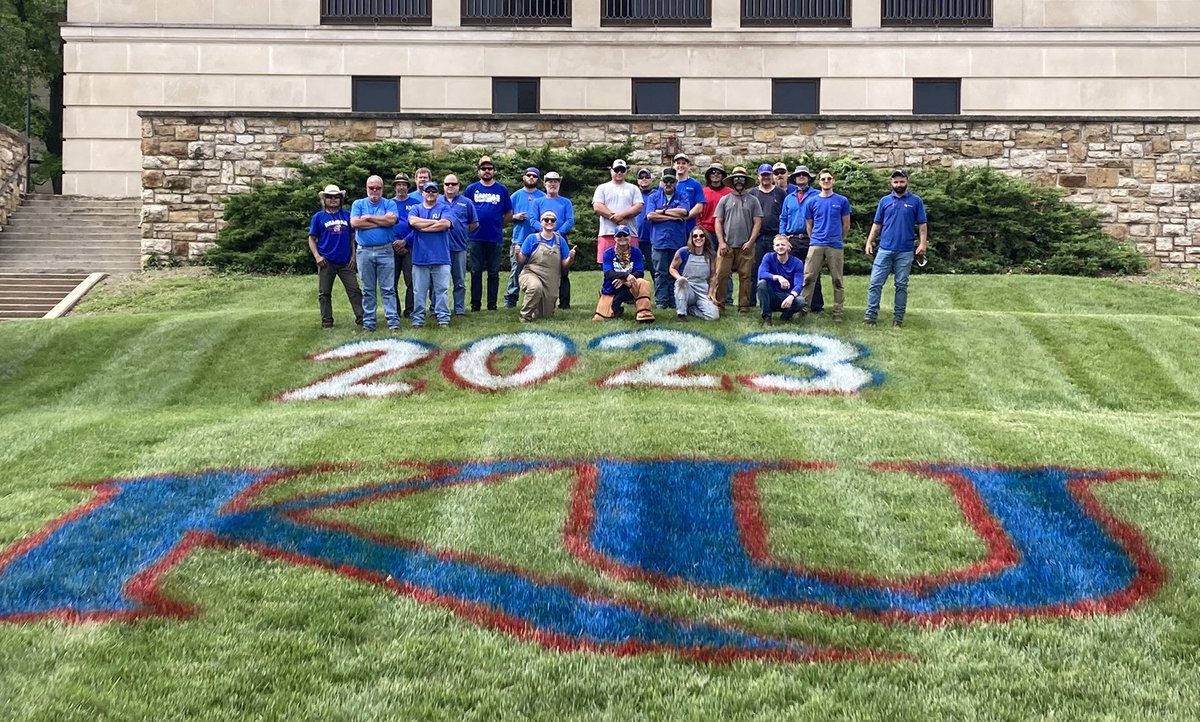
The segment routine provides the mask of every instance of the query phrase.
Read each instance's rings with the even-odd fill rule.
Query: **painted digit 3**
[[[570,369],[577,360],[574,344],[565,336],[544,332],[522,332],[518,333],[494,335],[476,340],[444,357],[442,365],[443,375],[454,385],[479,391],[492,392],[539,384]],[[495,362],[500,353],[509,349],[518,349],[524,354],[514,370],[503,372],[496,369]]]
[[[812,374],[805,377],[775,373],[744,375],[738,377],[742,384],[757,391],[799,394],[855,394],[869,386],[878,385],[882,380],[882,374],[862,367],[856,363],[866,355],[865,350],[840,339],[816,334],[791,332],[768,332],[752,334],[739,339],[739,343],[761,347],[802,347],[806,352],[782,357],[780,362],[795,367],[808,369]]]

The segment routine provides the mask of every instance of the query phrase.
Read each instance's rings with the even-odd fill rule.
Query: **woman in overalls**
[[[527,236],[518,253],[518,261],[524,265],[518,283],[524,297],[519,314],[521,322],[530,322],[538,318],[552,317],[557,302],[562,271],[569,268],[575,254],[575,247],[568,247],[565,240],[555,229],[558,219],[554,211],[546,210],[540,215],[541,231]]]
[[[675,281],[674,293],[678,321],[686,321],[689,313],[704,320],[716,320],[720,314],[712,294],[716,286],[716,271],[715,254],[708,242],[707,233],[697,225],[689,235],[687,245],[677,251],[670,265],[670,272]]]

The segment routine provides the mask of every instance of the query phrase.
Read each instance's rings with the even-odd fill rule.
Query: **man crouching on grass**
[[[361,327],[363,320],[362,294],[357,280],[354,247],[351,237],[350,214],[342,207],[343,193],[337,185],[327,185],[319,195],[324,207],[312,216],[308,238],[308,245],[318,268],[318,298],[322,328],[332,328],[334,324],[331,298],[334,276],[340,279],[355,315],[355,323]]]
[[[804,315],[805,305],[801,293],[804,275],[804,263],[799,259],[791,255],[791,242],[788,236],[780,234],[775,236],[773,242],[773,253],[764,256],[759,266],[757,290],[763,323],[768,326],[773,325],[771,312],[778,310],[786,323],[797,313]]]

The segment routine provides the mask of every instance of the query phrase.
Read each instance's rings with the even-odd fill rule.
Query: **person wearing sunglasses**
[[[413,228],[412,255],[414,286],[414,308],[411,320],[413,328],[421,328],[425,323],[427,305],[432,292],[433,309],[439,328],[449,327],[451,312],[448,298],[451,273],[450,236],[452,209],[439,198],[439,184],[429,181],[420,188],[424,201],[410,208],[409,225]]]
[[[467,245],[469,232],[478,226],[477,212],[473,203],[460,193],[460,182],[455,174],[445,176],[443,183],[443,193],[440,200],[451,208],[450,248],[450,267],[454,315],[465,315],[465,281],[467,258]]]
[[[311,217],[308,239],[308,245],[318,269],[318,299],[322,328],[332,328],[334,324],[331,299],[334,277],[340,279],[354,313],[356,325],[362,326],[363,320],[362,296],[355,270],[355,256],[351,233],[350,214],[342,206],[344,195],[338,185],[328,185],[319,194],[323,208]]]
[[[834,303],[833,320],[840,323],[843,319],[844,307],[843,270],[844,262],[844,237],[849,232],[852,209],[848,198],[834,192],[835,179],[831,169],[821,169],[817,175],[820,192],[805,203],[806,229],[809,235],[810,245],[807,257],[804,261],[805,271],[803,294],[806,307],[812,307],[814,288],[819,281],[822,268],[828,266],[834,291]]]
[[[402,172],[393,177],[393,199],[398,206],[399,217],[393,229],[395,240],[393,245],[396,260],[395,285],[399,304],[402,310],[402,318],[410,318],[413,306],[413,289],[411,255],[407,244],[411,239],[411,230],[407,222],[410,207],[423,201],[417,191],[415,195],[409,192],[410,183],[408,175]],[[404,282],[404,296],[400,297],[401,277]]]
[[[356,232],[356,255],[358,271],[362,281],[363,301],[363,330],[370,332],[375,330],[377,322],[377,299],[381,297],[386,320],[390,330],[398,332],[400,324],[395,285],[395,260],[393,242],[402,247],[404,241],[395,239],[393,227],[398,221],[399,210],[394,200],[383,197],[383,178],[372,174],[365,183],[367,197],[356,200],[352,203],[350,225]]]
[[[569,247],[564,237],[557,231],[558,217],[552,210],[542,210],[539,217],[541,231],[528,236],[517,251],[517,259],[523,267],[518,281],[524,299],[519,313],[521,322],[531,322],[535,319],[552,317],[557,302],[562,271],[570,267],[575,255],[575,247]]]
[[[568,198],[560,195],[562,175],[555,171],[545,173],[543,180],[546,197],[539,200],[537,206],[539,218],[549,209],[557,218],[557,230],[560,235],[569,239],[569,234],[575,226],[575,215],[572,201]],[[571,286],[569,268],[564,267],[561,272],[558,298],[559,308],[564,310],[571,309]]]
[[[597,241],[597,263],[603,263],[604,253],[615,245],[615,230],[617,226],[630,224],[641,212],[644,205],[640,191],[634,184],[626,182],[628,166],[623,159],[615,159],[609,168],[611,180],[598,186],[594,192],[592,206],[599,218],[599,225]],[[635,248],[638,244],[636,238],[631,241]]]
[[[538,201],[545,197],[545,193],[538,188],[541,172],[537,167],[528,167],[522,175],[522,187],[512,194],[512,218],[513,224],[512,243],[510,249],[510,275],[504,299],[505,308],[515,308],[518,298],[518,279],[521,269],[517,254],[525,239],[531,234],[537,233],[540,229],[536,207]]]
[[[631,229],[626,224],[614,227],[614,246],[605,251],[602,263],[603,285],[593,320],[600,321],[618,318],[623,315],[623,304],[632,302],[636,309],[636,320],[640,323],[653,323],[655,319],[651,307],[651,283],[644,279],[644,262],[641,250],[631,244]]]
[[[806,261],[810,245],[805,216],[805,204],[820,192],[811,185],[813,174],[806,165],[797,165],[789,177],[789,190],[780,214],[780,232],[788,236],[792,246],[792,255],[802,261]],[[821,313],[824,307],[822,285],[818,276],[807,310],[810,313]]]
[[[662,170],[660,188],[649,195],[646,218],[650,227],[649,234],[656,304],[660,309],[676,308],[671,269],[672,262],[677,251],[687,243],[687,221],[694,204],[688,191],[678,191],[676,172],[673,167]]]
[[[471,311],[479,311],[483,303],[483,284],[486,271],[487,295],[487,310],[496,310],[499,287],[500,254],[503,246],[503,225],[511,218],[512,208],[510,193],[506,187],[495,180],[495,166],[491,157],[484,155],[478,161],[478,172],[480,180],[469,185],[463,194],[475,205],[479,225],[468,235],[471,281]]]
[[[687,321],[689,314],[704,320],[715,320],[719,318],[719,310],[713,295],[716,284],[716,257],[707,234],[703,229],[696,227],[689,233],[686,245],[675,253],[670,266],[670,273],[674,281],[675,310],[679,321]]]
[[[718,243],[718,305],[722,308],[728,304],[728,298],[732,285],[731,276],[736,274],[738,281],[737,308],[739,313],[749,313],[753,267],[754,242],[761,226],[763,211],[758,199],[751,195],[750,187],[753,181],[744,168],[738,166],[724,182],[733,191],[719,200],[714,216]]]

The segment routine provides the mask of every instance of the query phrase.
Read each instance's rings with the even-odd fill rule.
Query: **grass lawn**
[[[230,719],[1193,720],[1200,718],[1200,364],[1200,295],[1152,285],[1057,277],[914,276],[905,328],[889,328],[891,285],[876,329],[860,325],[866,278],[847,278],[847,322],[836,326],[828,313],[771,328],[787,346],[751,342],[763,329],[754,314],[683,324],[662,317],[652,328],[693,358],[691,367],[637,386],[642,363],[665,349],[640,337],[598,337],[641,330],[631,321],[591,322],[596,273],[574,274],[575,308],[547,322],[523,326],[511,310],[456,317],[450,329],[356,334],[344,295],[335,287],[336,329],[320,330],[313,279],[154,273],[98,288],[68,319],[0,324],[0,578],[0,718],[17,720]],[[370,360],[308,358],[368,338],[412,365],[362,383],[411,385],[416,393],[287,401],[282,397]],[[537,373],[540,356],[561,347],[572,357],[529,386],[481,392],[473,380]],[[476,340],[520,332],[549,332],[539,353],[504,347],[483,365]],[[781,378],[815,394],[756,390],[747,379]],[[603,384],[633,366],[633,385]]]

